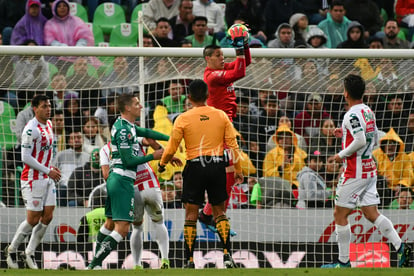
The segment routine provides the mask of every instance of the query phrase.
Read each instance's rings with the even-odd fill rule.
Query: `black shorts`
[[[189,159],[187,162],[183,172],[183,183],[182,202],[187,203],[196,204],[201,206],[205,201],[205,191],[207,191],[209,202],[213,205],[217,205],[225,201],[228,197],[226,189],[226,163],[222,160],[213,163],[209,157],[201,161],[200,158],[195,159],[200,161],[193,162]]]

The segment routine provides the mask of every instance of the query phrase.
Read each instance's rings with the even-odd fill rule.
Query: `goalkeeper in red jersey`
[[[236,52],[236,60],[230,63],[225,63],[222,49],[216,45],[210,45],[204,48],[203,55],[207,63],[204,73],[204,81],[207,82],[209,95],[207,101],[208,105],[224,111],[228,116],[231,122],[236,115],[237,107],[235,91],[233,82],[243,78],[246,74],[246,68],[251,62],[251,57],[248,43],[249,39],[249,35],[247,27],[241,24],[235,24],[229,28],[228,33]],[[212,231],[216,232],[215,224],[212,218],[212,210],[211,206],[208,202],[200,213],[199,220],[205,224]],[[227,177],[226,187],[228,195],[230,196],[232,186],[235,184],[234,173],[234,167],[230,156],[229,165],[226,169]],[[227,208],[228,202],[228,198],[224,206]],[[231,231],[231,235],[235,235],[235,231]]]

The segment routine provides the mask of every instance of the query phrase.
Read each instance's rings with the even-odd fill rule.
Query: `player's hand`
[[[240,48],[244,47],[244,45],[248,43],[249,37],[248,27],[242,24],[233,24],[228,30],[228,34],[233,41],[232,45],[236,48]]]
[[[244,180],[244,177],[242,173],[241,172],[239,173],[235,172],[234,176],[235,180],[235,184],[242,184]]]
[[[340,163],[342,163],[342,159],[337,153],[334,157],[335,162]]]
[[[233,44],[232,42],[233,47],[238,48],[243,48],[244,46],[244,38],[242,37],[237,37],[233,39]]]
[[[166,169],[164,165],[161,165],[159,162],[158,164],[158,171],[159,173],[163,173]]]
[[[153,157],[153,160],[160,160],[164,151],[164,149],[162,148],[157,150],[156,150],[152,153]]]
[[[334,133],[334,134],[336,138],[340,138],[344,135],[343,134],[342,128],[335,128]]]
[[[182,166],[183,164],[181,160],[182,159],[180,159],[176,157],[172,157],[171,161],[169,162],[174,166]]]
[[[61,173],[59,169],[57,168],[52,166],[48,175],[50,178],[56,182],[60,181],[61,177]]]

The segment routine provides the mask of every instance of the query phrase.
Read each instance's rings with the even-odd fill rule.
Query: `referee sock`
[[[184,233],[185,247],[185,251],[186,259],[191,262],[193,262],[194,246],[196,238],[197,232],[196,225],[196,221],[194,221],[186,220],[184,226]]]
[[[37,247],[40,243],[47,229],[48,225],[46,225],[44,224],[40,222],[33,228],[32,233],[28,245],[25,251],[26,255],[33,255]]]
[[[134,266],[142,266],[142,249],[143,251],[142,238],[143,228],[142,224],[140,225],[133,225],[133,229],[132,233],[130,237],[130,244],[132,256],[134,264]]]
[[[112,250],[116,249],[117,245],[123,238],[118,232],[114,231],[112,231],[112,233],[104,239],[101,243],[99,250],[97,250],[95,256],[92,261],[90,265],[92,268],[96,266],[101,266],[104,259],[109,255]]]
[[[155,227],[156,239],[161,254],[161,258],[164,259],[168,259],[169,248],[169,244],[168,231],[163,221],[163,220],[160,221],[151,223]]]
[[[111,234],[112,231],[111,231],[104,226],[106,225],[102,225],[98,233],[97,238],[96,244],[95,253],[100,249],[101,243],[107,236]]]
[[[335,225],[336,229],[335,229],[337,236],[337,240],[339,252],[339,256],[338,260],[343,263],[347,263],[349,260],[349,254],[351,238],[351,231],[349,223],[347,225],[343,226],[337,224]]]
[[[230,249],[230,224],[226,216],[224,215],[223,215],[216,218],[216,225],[217,231],[222,242],[223,246],[224,254],[225,254],[229,253]]]
[[[9,253],[13,253],[17,251],[17,250],[20,245],[25,239],[32,231],[33,230],[33,226],[28,223],[27,220],[24,220],[19,226],[15,234],[9,247]]]
[[[402,242],[392,223],[388,218],[381,214],[380,215],[376,220],[375,219],[374,225],[380,230],[381,234],[387,238],[393,245],[395,249],[395,250],[399,250],[400,247]]]

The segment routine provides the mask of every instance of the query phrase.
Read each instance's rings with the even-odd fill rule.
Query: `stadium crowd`
[[[384,208],[413,208],[412,195],[414,184],[414,119],[412,91],[414,87],[414,78],[409,75],[411,62],[384,58],[377,60],[359,58],[348,67],[336,60],[282,60],[275,64],[255,60],[257,66],[273,66],[275,75],[286,81],[277,90],[265,89],[239,89],[237,114],[233,121],[243,153],[244,185],[234,186],[228,208],[291,208],[330,207],[341,168],[332,158],[342,145],[332,133],[348,109],[342,95],[341,80],[351,72],[361,75],[368,83],[364,100],[375,112],[382,137],[374,153],[379,173],[378,188]],[[226,34],[226,27],[236,23],[247,23],[251,33],[249,46],[261,48],[342,48],[411,49],[414,30],[414,2],[406,0],[348,0],[342,1],[302,0],[229,0],[225,2],[198,0],[152,0],[145,2],[117,0],[109,10],[121,5],[128,22],[134,23],[134,11],[137,5],[145,4],[144,21],[149,31],[144,36],[144,47],[204,47],[215,42],[222,47],[230,47]],[[26,123],[34,116],[29,100],[37,93],[46,93],[53,102],[52,120],[55,134],[53,164],[61,170],[62,178],[58,186],[58,201],[61,206],[88,206],[88,193],[103,182],[95,152],[109,141],[111,125],[118,114],[114,103],[117,95],[124,92],[137,92],[138,88],[132,84],[136,73],[129,69],[131,61],[123,56],[107,60],[79,57],[44,58],[22,57],[18,59],[11,58],[4,71],[13,74],[0,73],[0,82],[10,87],[0,91],[1,103],[16,114],[15,145],[7,149],[7,159],[4,163],[8,179],[3,197],[7,206],[14,205],[14,184],[15,168],[21,165],[20,151],[21,133]],[[114,43],[110,34],[105,34],[100,42],[94,28],[100,28],[96,17],[100,15],[99,3],[109,1],[73,1],[87,9],[86,23],[77,16],[81,8],[66,0],[18,0],[12,1],[0,0],[0,31],[3,45],[99,46]],[[176,115],[191,108],[186,95],[188,80],[173,80],[146,86],[148,104],[147,109],[147,127],[169,135]],[[157,174],[163,182],[162,189],[165,208],[181,208],[180,200],[183,167],[175,168],[167,166],[165,172]],[[181,144],[177,154],[185,162],[185,145]],[[166,65],[160,60],[155,70],[161,74]],[[114,80],[126,85],[107,89]],[[155,170],[158,162],[154,161],[150,163]],[[138,46],[136,37],[133,45]],[[92,28],[87,22],[93,22]]]

